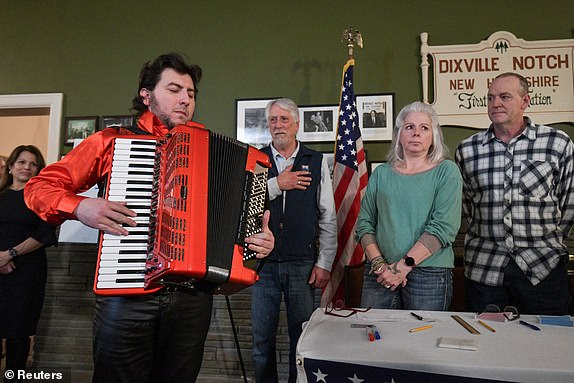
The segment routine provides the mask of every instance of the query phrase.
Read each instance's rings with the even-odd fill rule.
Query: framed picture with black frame
[[[359,115],[359,123],[361,127],[361,132],[363,141],[392,141],[392,131],[394,116],[394,93],[381,94],[356,95],[357,110]]]
[[[97,131],[98,123],[98,116],[91,116],[87,117],[65,117],[65,145],[73,145],[74,140],[87,138],[90,135]]]
[[[387,161],[370,161],[372,162],[368,162],[368,169],[369,175],[372,174],[375,169],[379,166],[385,163]]]
[[[133,123],[133,115],[115,115],[113,116],[104,116],[101,118],[100,131],[109,127],[131,127]]]
[[[299,106],[299,130],[297,135],[297,139],[302,142],[334,142],[336,137],[338,105],[320,105],[318,106]]]
[[[267,99],[236,99],[236,106],[237,132],[237,140],[259,148],[269,145],[271,138],[265,116],[265,110],[268,102],[277,98],[271,98]]]

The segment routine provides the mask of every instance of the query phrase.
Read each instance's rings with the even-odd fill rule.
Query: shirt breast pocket
[[[547,197],[553,188],[554,180],[554,168],[551,162],[532,160],[524,160],[521,165],[520,178],[520,193],[526,197],[537,198],[541,199]]]

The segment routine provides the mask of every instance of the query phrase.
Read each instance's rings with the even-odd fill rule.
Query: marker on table
[[[481,320],[478,320],[478,323],[481,324],[481,325],[489,330],[494,333],[496,332],[496,330]]]
[[[372,325],[372,327],[374,331],[374,335],[377,340],[381,339],[381,337],[380,333],[378,329],[375,325]]]
[[[366,333],[369,340],[371,342],[375,340],[375,333],[372,327],[373,326],[367,326],[366,329]]]
[[[426,325],[426,326],[419,327],[410,329],[409,332],[412,333],[421,331],[432,328],[434,326],[430,325]]]
[[[422,321],[423,320],[425,319],[421,316],[416,314],[417,313],[411,312],[410,313],[411,315],[417,319]]]
[[[542,330],[540,328],[532,324],[522,320],[519,320],[519,323],[532,329],[533,330],[538,331]]]

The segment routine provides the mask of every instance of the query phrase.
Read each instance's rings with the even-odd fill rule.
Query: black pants
[[[10,339],[6,339],[6,371],[10,370],[17,374],[17,370],[25,370],[30,348],[30,337],[23,337],[25,338]],[[20,382],[16,379],[9,379],[5,377],[3,382]]]
[[[467,310],[477,312],[484,311],[487,304],[496,304],[501,310],[506,306],[516,306],[521,314],[563,315],[568,314],[568,306],[570,297],[568,275],[566,262],[563,258],[557,266],[545,279],[535,286],[530,281],[512,259],[504,269],[504,279],[503,286],[488,286],[465,278],[465,291]]]
[[[96,315],[94,321],[94,368],[93,383],[118,383],[195,382],[201,366],[205,341],[210,323],[213,298],[211,294],[198,291],[190,291],[139,297],[96,297]]]

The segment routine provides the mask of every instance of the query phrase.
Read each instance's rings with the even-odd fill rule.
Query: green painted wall
[[[235,99],[288,96],[302,105],[337,104],[342,67],[346,59],[346,49],[340,40],[342,30],[351,25],[363,33],[365,47],[356,51],[355,90],[357,94],[395,92],[396,112],[406,103],[422,97],[420,74],[419,33],[429,32],[429,45],[474,44],[498,30],[506,30],[526,40],[571,39],[574,34],[574,0],[439,1],[427,0],[381,1],[243,1],[143,0],[134,1],[38,0],[0,0],[0,94],[64,92],[64,116],[74,116],[126,114],[137,87],[137,75],[142,63],[162,53],[179,51],[204,68],[195,120],[206,124],[207,128],[235,136]],[[446,127],[445,136],[450,148],[477,130]],[[384,159],[388,144],[367,143],[369,160]],[[574,126],[562,123],[561,127],[574,136]],[[320,150],[330,150],[331,144],[313,145]]]

